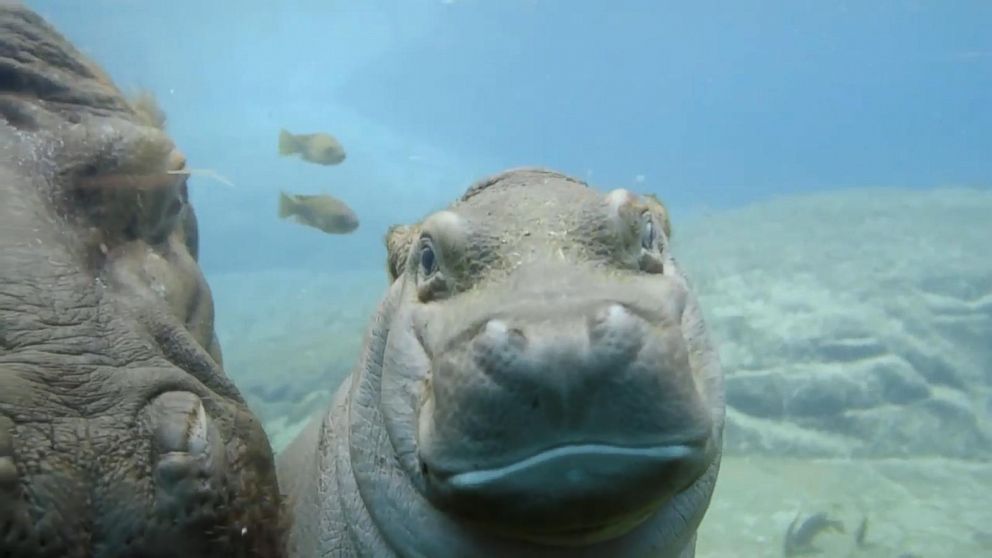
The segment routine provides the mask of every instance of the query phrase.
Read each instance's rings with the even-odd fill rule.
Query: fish
[[[821,533],[828,530],[832,530],[841,533],[845,532],[842,522],[830,519],[826,512],[819,512],[808,517],[796,528],[799,518],[799,513],[789,525],[785,538],[783,551],[785,558],[818,553],[819,549],[813,545],[814,539]]]
[[[291,219],[301,224],[315,228],[329,234],[347,234],[357,229],[359,225],[358,217],[344,202],[330,195],[299,195],[280,192],[278,215],[281,219]]]
[[[280,155],[285,156],[299,154],[303,160],[322,165],[335,165],[345,161],[346,155],[343,147],[337,139],[329,134],[325,133],[293,134],[282,128],[279,135],[278,150]]]

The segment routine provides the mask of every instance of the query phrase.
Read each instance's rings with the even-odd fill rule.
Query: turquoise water
[[[382,233],[387,224],[412,220],[447,203],[474,179],[513,165],[543,165],[590,180],[603,187],[630,186],[659,193],[679,216],[703,208],[733,206],[779,194],[863,186],[935,187],[948,184],[988,187],[992,88],[992,6],[985,2],[764,2],[760,1],[679,3],[633,0],[618,3],[587,0],[377,0],[203,2],[180,0],[166,4],[140,0],[27,1],[102,65],[122,88],[146,87],[155,92],[169,117],[169,130],[195,167],[212,167],[238,185],[233,191],[194,177],[192,193],[203,223],[203,264],[207,272],[305,266],[319,270],[380,266]],[[333,192],[352,205],[364,223],[355,236],[331,239],[272,219],[277,189]],[[348,151],[348,163],[328,169],[274,156],[278,128],[336,133]],[[257,250],[238,249],[249,236]]]
[[[699,542],[699,556],[781,556],[784,531],[797,512],[829,511],[844,520],[848,533],[823,538],[825,556],[977,556],[989,551],[991,513],[983,498],[992,483],[992,266],[988,258],[992,208],[992,4],[984,2],[780,2],[692,3],[513,0],[261,2],[54,1],[27,2],[108,71],[122,90],[153,90],[168,116],[167,129],[194,168],[210,168],[232,180],[233,188],[196,175],[189,182],[200,223],[201,263],[213,291],[226,367],[279,450],[321,408],[357,359],[369,317],[386,285],[383,233],[390,224],[412,222],[444,206],[480,177],[520,164],[552,167],[606,189],[621,187],[658,194],[672,209],[677,255],[691,273],[728,376],[727,460]],[[358,213],[362,225],[351,235],[331,236],[275,218],[280,190],[338,195]],[[325,131],[337,135],[349,155],[342,165],[323,167],[276,155],[276,138],[280,127],[300,132]],[[862,516],[871,517],[871,548],[853,548],[851,534]]]

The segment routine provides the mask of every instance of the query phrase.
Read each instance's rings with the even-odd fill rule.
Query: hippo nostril
[[[204,508],[200,500],[202,491],[224,490],[219,487],[229,470],[218,426],[211,418],[201,398],[191,392],[181,391],[169,391],[156,396],[145,409],[147,426],[152,436],[151,458],[154,465],[154,479],[157,500],[160,504],[161,517],[175,523],[180,519],[189,517],[188,512],[191,508],[195,511]]]
[[[483,370],[490,373],[498,373],[512,369],[527,346],[527,339],[520,329],[509,327],[505,321],[498,319],[491,319],[484,325],[476,336],[473,343],[473,358],[476,364]]]
[[[603,321],[607,323],[615,323],[621,320],[628,318],[629,314],[626,309],[622,305],[614,303],[607,306],[604,312],[605,315]]]
[[[157,397],[149,407],[150,414],[155,430],[155,439],[162,453],[173,452],[186,452],[196,455],[205,453],[207,449],[209,420],[200,398],[190,392],[167,392]]]
[[[608,332],[629,327],[633,321],[634,316],[621,304],[617,303],[610,303],[596,309],[589,317],[589,331],[594,341],[601,337]]]
[[[496,319],[492,319],[487,322],[484,327],[483,334],[492,337],[497,337],[504,336],[509,332],[507,325],[503,321]]]
[[[523,333],[520,329],[514,328],[509,330],[507,341],[510,346],[519,351],[525,349],[527,342],[527,340]]]
[[[589,326],[590,332],[594,332],[617,327],[621,325],[624,321],[628,320],[632,317],[630,313],[622,304],[616,303],[609,303],[596,309],[589,318]]]
[[[611,302],[599,308],[588,317],[588,332],[591,345],[601,354],[607,357],[618,356],[622,354],[629,358],[636,354],[640,348],[643,340],[643,320],[622,304]]]
[[[526,346],[526,337],[520,329],[516,328],[510,328],[505,321],[498,319],[490,319],[482,329],[477,339],[481,345],[490,347],[509,348],[520,350]]]

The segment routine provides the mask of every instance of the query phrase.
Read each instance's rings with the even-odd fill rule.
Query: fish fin
[[[289,217],[293,214],[294,200],[284,192],[280,192],[278,216],[283,219]]]
[[[288,155],[296,153],[299,151],[299,145],[294,136],[285,129],[281,129],[280,132],[278,146],[279,155]]]

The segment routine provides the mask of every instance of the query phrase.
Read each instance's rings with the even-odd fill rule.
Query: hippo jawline
[[[509,537],[547,545],[560,546],[584,545],[611,539],[628,533],[686,489],[705,472],[713,457],[712,445],[708,440],[638,447],[596,443],[579,443],[553,447],[512,463],[498,467],[447,474],[432,472],[428,475],[431,492],[455,512],[484,529]]]

